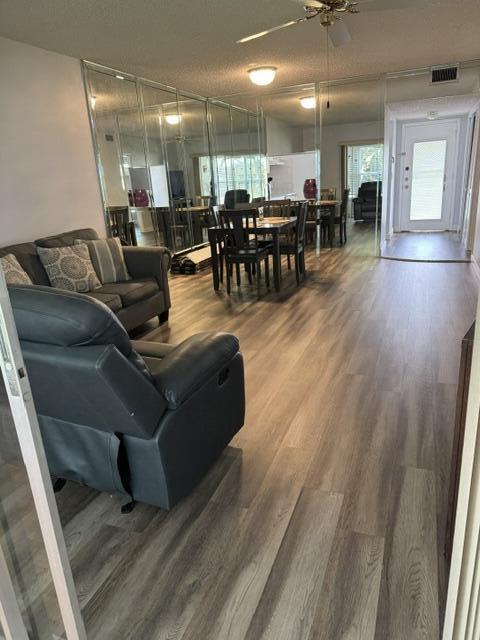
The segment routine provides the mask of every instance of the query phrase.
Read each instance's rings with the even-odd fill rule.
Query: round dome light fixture
[[[181,117],[179,114],[169,114],[165,116],[165,118],[166,122],[170,125],[177,125],[180,123]]]
[[[316,105],[316,100],[315,96],[308,96],[300,98],[300,102],[301,106],[305,109],[315,109]]]
[[[264,86],[268,85],[273,82],[276,74],[277,68],[272,66],[267,66],[263,67],[259,67],[253,68],[247,70],[252,83],[260,86]]]

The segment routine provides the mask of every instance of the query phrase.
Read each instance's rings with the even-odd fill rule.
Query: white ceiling
[[[287,0],[124,0],[0,0],[0,35],[79,58],[87,59],[207,96],[231,94],[252,89],[246,74],[247,66],[268,63],[279,67],[275,86],[297,85],[326,78],[325,31],[315,19],[243,45],[234,42],[241,37],[302,15],[302,6]],[[348,15],[344,18],[353,37],[351,44],[334,50],[332,62],[332,77],[352,77],[480,58],[480,0],[407,0],[411,8],[384,10],[365,10],[358,15]],[[370,9],[378,6],[388,8],[403,0],[375,0]]]

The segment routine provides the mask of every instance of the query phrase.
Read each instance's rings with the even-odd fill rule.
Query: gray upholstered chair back
[[[10,286],[9,291],[17,328],[38,414],[45,417],[51,416],[74,425],[83,425],[100,430],[149,438],[155,430],[166,408],[166,402],[157,391],[143,360],[133,349],[129,336],[114,314],[103,304],[87,296],[39,286]]]

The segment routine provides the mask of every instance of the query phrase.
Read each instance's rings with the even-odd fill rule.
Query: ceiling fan
[[[341,46],[348,43],[351,39],[348,29],[344,23],[340,22],[342,14],[348,13],[353,14],[359,13],[357,6],[358,2],[353,0],[300,0],[304,7],[305,15],[301,17],[271,28],[240,39],[236,43],[245,43],[264,36],[287,27],[319,17],[321,25],[328,28],[328,33],[331,41],[334,46]],[[294,0],[297,4],[298,0]]]
[[[346,14],[356,14],[362,11],[372,11],[413,8],[411,9],[431,8],[435,6],[458,6],[463,0],[292,0],[297,4],[303,4],[305,12],[304,16],[240,39],[236,43],[245,43],[277,31],[318,17],[322,26],[326,27],[330,40],[335,47],[346,45],[351,41],[351,36],[346,25],[342,20],[342,16]]]

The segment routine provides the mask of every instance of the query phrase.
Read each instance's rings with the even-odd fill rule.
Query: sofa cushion
[[[118,295],[120,297],[123,307],[128,307],[147,299],[159,292],[159,288],[157,282],[153,279],[144,279],[140,280],[133,280],[121,283],[115,283],[104,285],[99,289],[98,288],[97,293],[101,293]]]
[[[0,249],[0,257],[1,257],[11,254],[15,255],[20,265],[28,275],[34,284],[49,286],[50,284],[48,277],[37,253],[37,246],[33,243],[23,243],[15,245],[8,246]]]
[[[94,240],[98,239],[98,233],[93,229],[87,228],[72,231],[39,239],[34,242],[37,247],[52,248],[69,246],[73,245],[76,239],[85,240]]]
[[[0,264],[4,274],[7,285],[19,284],[20,285],[31,285],[32,283],[31,279],[21,266],[14,254],[7,254],[6,256],[0,257]]]
[[[87,295],[105,304],[108,308],[114,312],[119,312],[122,308],[122,303],[120,297],[117,295],[105,293],[100,293],[98,289],[94,291],[90,291]]]
[[[85,293],[97,289],[101,286],[91,262],[88,247],[84,244],[81,245],[52,248],[37,247],[38,254],[47,273],[52,287],[64,290]]]
[[[90,253],[90,257],[95,270],[101,282],[105,284],[127,281],[131,279],[126,266],[121,244],[120,240],[117,236],[116,238],[112,238],[93,240],[83,240],[79,239],[75,240],[75,244],[87,244]]]

